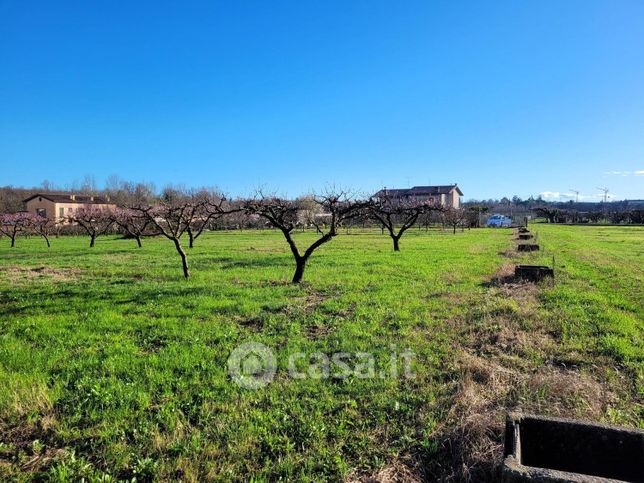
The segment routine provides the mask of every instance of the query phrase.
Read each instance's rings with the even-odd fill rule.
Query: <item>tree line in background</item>
[[[137,247],[142,247],[142,238],[150,236],[162,236],[171,241],[181,261],[183,276],[190,277],[186,246],[191,249],[204,231],[221,228],[237,229],[256,228],[272,228],[280,231],[289,247],[295,263],[295,270],[292,281],[296,284],[302,280],[308,260],[317,249],[337,236],[341,228],[378,225],[391,237],[394,251],[400,251],[400,239],[407,230],[415,225],[428,227],[431,222],[441,221],[455,230],[459,226],[464,227],[469,214],[479,216],[471,210],[445,208],[428,202],[412,202],[385,196],[376,198],[358,199],[346,192],[331,190],[323,194],[303,196],[293,200],[259,192],[254,197],[246,199],[229,199],[215,189],[188,190],[169,187],[163,190],[160,196],[155,196],[151,189],[128,185],[119,191],[107,194],[116,207],[112,209],[84,205],[56,222],[38,215],[22,212],[0,215],[0,233],[10,238],[12,248],[18,235],[38,235],[44,237],[49,247],[49,237],[53,235],[85,233],[90,238],[89,246],[94,247],[97,237],[110,233],[119,233],[136,241]],[[309,245],[294,237],[297,231],[314,230],[317,236]]]
[[[463,203],[464,207],[472,209],[478,208],[489,213],[497,213],[508,216],[518,221],[523,220],[526,216],[543,218],[550,223],[588,224],[597,223],[624,224],[644,224],[644,200],[629,200],[605,202],[578,201],[546,201],[539,197],[535,198],[522,199],[517,196],[510,198],[505,197],[499,200],[485,200],[481,201],[473,200]]]
[[[10,239],[11,247],[15,247],[17,236],[25,234],[41,236],[45,241],[48,247],[50,247],[50,237],[55,227],[55,222],[47,218],[39,216],[35,214],[23,212],[11,213],[0,214],[0,236],[5,236]]]
[[[203,188],[194,190],[167,187],[158,196],[151,185],[127,182],[113,179],[101,193],[89,183],[78,192],[82,194],[102,195],[109,198],[115,209],[100,209],[87,204],[57,222],[37,215],[24,212],[23,200],[35,191],[0,187],[0,204],[5,214],[0,215],[0,234],[9,237],[13,248],[19,235],[33,235],[42,237],[50,247],[50,235],[85,233],[90,239],[90,247],[94,247],[97,237],[110,233],[119,233],[136,241],[138,247],[142,247],[142,238],[150,236],[162,236],[171,241],[180,259],[184,277],[189,278],[188,258],[184,245],[186,237],[188,249],[192,247],[205,230],[219,229],[274,228],[282,233],[295,261],[294,283],[301,282],[308,261],[316,249],[334,238],[342,227],[348,229],[353,226],[378,226],[391,237],[394,251],[400,251],[400,240],[406,231],[415,226],[428,228],[431,224],[438,223],[453,229],[479,227],[485,214],[497,210],[498,205],[486,202],[471,202],[463,204],[463,208],[447,208],[425,201],[411,201],[387,196],[355,198],[345,191],[330,191],[321,195],[310,195],[291,200],[260,192],[250,199],[228,199],[216,189]],[[571,210],[565,210],[545,204],[529,205],[515,198],[516,206],[530,207],[528,213],[536,214],[551,222],[583,222],[585,218]],[[592,217],[593,221],[608,218],[617,223],[642,223],[642,210],[628,210],[617,214],[604,212]],[[309,246],[300,246],[293,235],[297,230],[314,229],[317,237]]]
[[[537,216],[542,217],[550,223],[585,224],[605,222],[613,224],[644,224],[644,208],[637,208],[617,210],[607,209],[592,211],[584,211],[568,208],[563,208],[552,206],[543,206],[533,209]]]

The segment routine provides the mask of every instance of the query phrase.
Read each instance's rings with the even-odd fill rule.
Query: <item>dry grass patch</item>
[[[36,267],[6,266],[0,266],[0,277],[4,278],[12,283],[27,283],[40,280],[63,281],[70,281],[77,280],[82,272],[80,269],[70,268],[53,268],[44,266]]]
[[[303,297],[299,297],[292,303],[286,307],[286,312],[293,316],[301,314],[307,315],[313,313],[319,305],[329,298],[325,293],[312,290],[308,286],[304,285],[307,289],[309,293]]]
[[[433,435],[438,439],[440,458],[434,458],[430,463],[429,471],[431,478],[441,481],[497,481],[499,477],[498,471],[502,460],[502,446],[505,415],[509,411],[519,411],[557,416],[576,417],[586,419],[600,419],[607,409],[616,399],[614,394],[588,374],[544,366],[533,372],[504,366],[493,359],[484,358],[470,352],[463,352],[459,359],[459,373],[450,402],[451,406],[442,422]]]
[[[347,483],[420,483],[426,480],[418,458],[413,458],[399,458],[395,459],[390,463],[372,474],[353,474],[344,481]]]
[[[54,435],[53,427],[56,423],[54,415],[52,411],[45,415],[34,424],[28,423],[22,423],[12,426],[0,424],[0,477],[2,477],[3,466],[9,474],[17,468],[22,472],[37,472],[49,468],[53,462],[62,458],[66,455],[66,450],[61,448]]]
[[[325,338],[335,331],[337,329],[333,326],[329,325],[323,325],[320,324],[316,325],[307,326],[304,331],[307,338],[311,340],[317,340]]]
[[[478,354],[498,359],[513,358],[523,358],[528,365],[531,356],[536,354],[543,358],[554,357],[558,349],[558,343],[553,336],[546,328],[536,323],[527,328],[523,327],[518,323],[513,321],[507,317],[503,316],[494,319],[495,323],[488,326],[486,330],[472,330],[467,334],[466,345]]]
[[[468,248],[468,252],[471,254],[481,254],[485,252],[487,248],[485,245],[481,244],[473,244]]]
[[[565,358],[553,327],[539,316],[539,285],[517,280],[514,276],[514,263],[506,261],[484,285],[488,290],[483,299],[456,329],[460,336],[461,344],[457,353],[453,381],[444,398],[445,416],[432,435],[439,447],[429,461],[427,470],[431,481],[498,481],[503,452],[502,447],[505,416],[508,411],[519,411],[549,415],[601,420],[610,408],[618,399],[610,384],[597,379],[597,375],[543,362]]]

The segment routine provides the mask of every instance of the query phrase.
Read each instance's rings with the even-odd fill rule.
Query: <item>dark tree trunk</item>
[[[90,240],[90,248],[93,247],[94,247],[95,243],[96,235],[90,235],[91,239]]]
[[[393,241],[393,245],[394,251],[400,251],[399,242],[400,237],[392,237]]]
[[[185,278],[189,278],[189,272],[187,258],[186,254],[181,245],[179,240],[175,238],[173,241],[175,245],[175,247],[181,258],[182,264],[183,273]]]
[[[12,237],[11,235],[11,246],[12,248],[15,247],[15,238],[16,238],[14,234]]]
[[[139,249],[140,248],[142,247],[141,238],[139,235],[136,235],[135,238]]]
[[[192,230],[188,230],[189,242],[189,248],[193,248],[194,244],[194,238],[195,238],[193,234]]]
[[[306,259],[302,257],[298,257],[300,258],[296,258],[296,268],[292,281],[295,284],[300,283],[303,277],[304,272],[306,263]]]
[[[453,227],[453,234],[457,233],[456,232],[456,230],[457,226],[455,224]]]
[[[50,248],[50,242],[48,236],[43,235],[43,237],[45,240],[48,248]]]

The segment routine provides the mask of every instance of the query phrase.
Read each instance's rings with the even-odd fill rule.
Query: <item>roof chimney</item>
[[[71,200],[75,200],[75,195],[73,194],[71,194],[70,197]]]

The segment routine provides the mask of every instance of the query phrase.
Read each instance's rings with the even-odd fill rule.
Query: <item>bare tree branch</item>
[[[337,235],[339,226],[345,221],[350,219],[366,206],[366,202],[354,202],[346,192],[331,192],[321,195],[308,197],[293,201],[280,198],[273,195],[265,195],[260,192],[254,199],[248,200],[244,203],[244,211],[249,215],[257,215],[263,218],[272,226],[281,231],[297,264],[292,283],[300,283],[303,277],[306,264],[314,251]],[[293,231],[303,221],[316,227],[319,237],[301,253],[293,237]],[[311,202],[315,203],[320,210],[311,210]]]
[[[416,223],[421,215],[433,211],[437,211],[441,209],[439,206],[426,201],[421,202],[417,201],[396,198],[386,195],[382,195],[377,198],[372,200],[368,207],[369,215],[386,229],[392,239],[394,251],[400,251],[399,242],[404,233]]]

